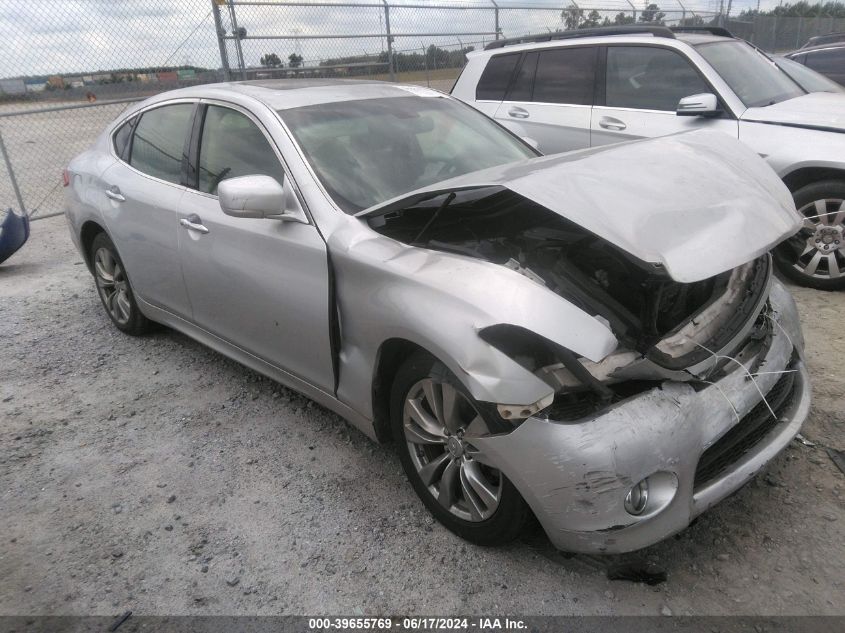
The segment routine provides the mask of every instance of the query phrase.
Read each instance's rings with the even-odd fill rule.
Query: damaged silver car
[[[502,543],[517,536],[533,512],[556,547],[573,552],[622,552],[645,547],[685,528],[692,519],[748,481],[797,435],[811,401],[795,302],[773,275],[769,249],[802,227],[789,193],[773,171],[750,150],[725,135],[701,132],[544,157],[484,115],[435,90],[382,83],[295,80],[212,85],[165,93],[131,108],[67,168],[67,215],[73,238],[89,266],[107,314],[120,330],[140,335],[153,321],[168,325],[327,406],[377,441],[394,440],[408,478],[425,505],[450,530],[478,544]]]

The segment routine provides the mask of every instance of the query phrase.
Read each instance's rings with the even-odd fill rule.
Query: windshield
[[[423,97],[410,95],[406,97],[383,98],[326,103],[278,111],[333,200],[347,213],[352,214],[405,193],[457,176],[490,167],[534,157],[538,154],[528,146],[482,114],[454,100],[442,97]]]
[[[803,95],[805,92],[770,60],[745,42],[737,41],[721,41],[701,44],[696,47],[698,51],[730,87],[746,107],[758,107],[770,105]]]
[[[840,93],[845,91],[840,85],[815,71],[789,58],[775,57],[774,62],[805,90],[810,93],[817,92],[825,92]]]

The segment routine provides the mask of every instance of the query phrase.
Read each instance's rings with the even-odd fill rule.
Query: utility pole
[[[391,82],[395,81],[395,72],[393,48],[393,38],[391,34],[389,6],[387,0],[381,0],[384,6],[385,24],[389,72],[389,78]]]

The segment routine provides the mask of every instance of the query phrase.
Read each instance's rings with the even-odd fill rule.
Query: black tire
[[[99,297],[107,315],[115,326],[124,333],[135,336],[139,336],[148,333],[152,327],[152,323],[143,315],[138,307],[123,263],[112,241],[106,233],[102,232],[95,236],[91,244],[90,257],[96,286]],[[114,266],[111,271],[113,280],[110,285],[106,280],[108,274],[103,274],[104,269],[99,266],[98,258],[106,258],[106,252],[111,259]],[[121,298],[120,305],[116,304],[119,296]]]
[[[519,536],[530,521],[531,511],[516,488],[503,473],[497,471],[500,496],[497,507],[490,516],[482,520],[467,520],[460,518],[441,505],[422,479],[412,459],[412,454],[405,436],[404,423],[405,402],[412,388],[426,378],[447,383],[453,387],[478,411],[485,409],[474,400],[451,372],[443,364],[427,353],[418,352],[407,359],[398,371],[393,382],[390,399],[390,410],[392,433],[403,468],[416,493],[438,521],[455,534],[475,544],[485,546],[501,545],[510,542]]]
[[[776,247],[773,252],[776,265],[783,276],[799,285],[829,291],[845,289],[845,241],[839,238],[845,236],[845,222],[834,223],[837,218],[831,213],[842,204],[838,201],[845,201],[845,181],[837,180],[827,180],[809,184],[793,192],[793,196],[797,209],[808,217],[819,215],[819,210],[814,207],[817,200],[827,211],[830,224],[815,229],[806,227]],[[837,266],[841,276],[833,276],[831,266]],[[830,262],[829,255],[833,255],[834,263]],[[805,252],[811,244],[813,249]],[[817,265],[814,269],[814,256]]]

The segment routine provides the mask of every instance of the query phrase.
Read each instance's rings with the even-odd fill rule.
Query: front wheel
[[[152,324],[139,310],[124,266],[111,239],[104,233],[99,233],[93,240],[90,253],[97,290],[106,313],[117,328],[130,335],[140,335],[148,332]]]
[[[774,252],[776,262],[781,273],[789,279],[801,285],[823,290],[836,290],[845,288],[845,181],[830,180],[809,184],[795,191],[793,195],[797,210],[805,218],[803,228],[795,235],[777,246]]]
[[[445,366],[428,354],[418,352],[408,359],[397,373],[391,392],[391,420],[393,435],[403,467],[415,491],[432,514],[448,529],[469,541],[481,545],[497,545],[511,541],[521,533],[530,515],[530,511],[518,491],[496,465],[483,461],[473,443],[473,439],[490,433],[492,429],[479,412],[480,407]]]

